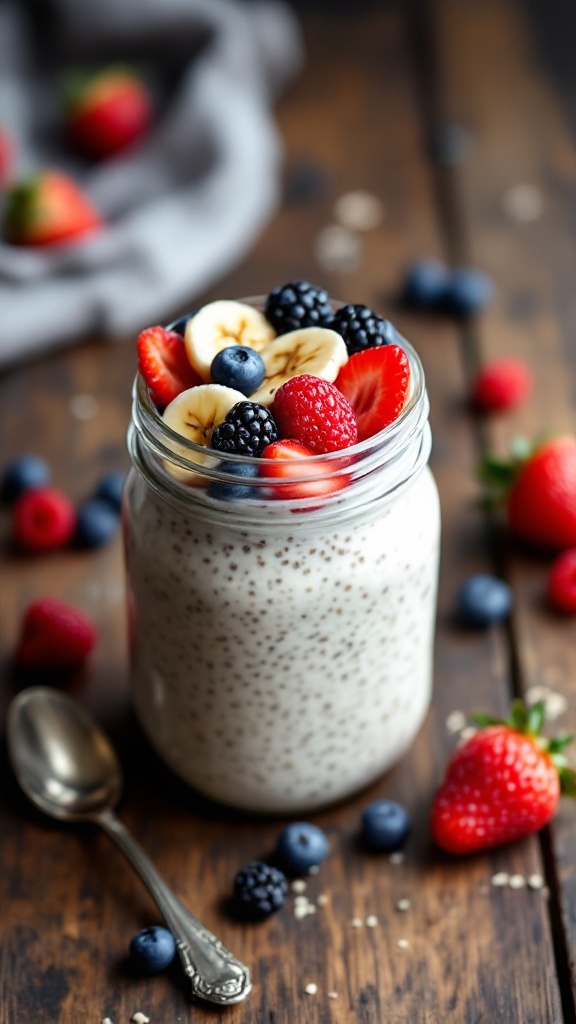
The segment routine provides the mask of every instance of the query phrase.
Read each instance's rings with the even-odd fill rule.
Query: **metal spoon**
[[[67,821],[89,821],[99,825],[115,840],[147,886],[174,937],[185,972],[190,977],[193,995],[210,1002],[225,1005],[238,1003],[246,997],[251,987],[249,969],[227,951],[220,941],[188,912],[168,887],[145,854],[113,812],[122,788],[121,768],[109,740],[89,714],[74,701],[60,692],[44,687],[31,687],[21,692],[10,704],[7,729],[9,754],[17,778],[26,795],[44,812],[55,818]]]

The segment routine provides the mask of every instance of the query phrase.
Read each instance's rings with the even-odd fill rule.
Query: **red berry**
[[[544,827],[551,819],[556,809],[560,794],[575,795],[576,779],[573,769],[567,767],[563,751],[572,737],[564,736],[548,740],[539,735],[544,719],[544,704],[540,703],[527,709],[517,700],[513,705],[510,723],[481,716],[487,724],[457,749],[449,762],[444,780],[436,796],[431,813],[431,832],[436,843],[449,853],[462,854],[492,847],[523,837]]]
[[[335,383],[336,387],[346,396],[355,413],[358,430],[358,440],[362,441],[376,434],[394,421],[403,409],[408,392],[410,380],[410,366],[407,354],[399,345],[384,345],[355,353],[341,369]]]
[[[10,178],[12,173],[14,149],[13,140],[2,125],[0,125],[0,187],[4,187]]]
[[[307,460],[315,454],[308,448],[296,441],[286,439],[274,442],[267,446],[262,453],[262,458],[269,460],[269,464],[263,466],[262,472],[265,477],[272,477],[282,481],[273,491],[274,497],[281,499],[298,499],[328,495],[343,489],[347,484],[347,480],[335,475],[338,466],[331,462],[327,463],[316,460],[312,463]],[[291,480],[299,481],[292,484],[287,481]]]
[[[495,411],[511,409],[528,397],[533,387],[533,379],[531,371],[525,363],[518,359],[510,357],[502,357],[485,364],[479,371],[473,383],[471,391],[471,398],[474,405],[479,409],[485,411]]]
[[[547,588],[547,594],[550,604],[557,610],[568,613],[576,613],[576,549],[571,549],[564,552],[555,560],[549,572]]]
[[[137,346],[138,354],[138,368],[151,393],[152,400],[160,407],[166,406],[183,391],[202,383],[201,379],[188,361],[185,345],[181,336],[160,326],[147,327],[140,333]]]
[[[67,131],[70,142],[77,150],[88,157],[101,158],[125,149],[143,135],[149,126],[152,114],[152,105],[149,92],[137,75],[127,68],[108,68],[83,83],[74,96],[67,115]]]
[[[73,537],[76,524],[76,512],[74,506],[67,496],[55,489],[38,487],[28,490],[22,494],[13,507],[12,536],[18,547],[27,552],[42,552],[62,547]]]
[[[356,443],[358,436],[355,415],[347,399],[335,385],[323,379],[307,374],[302,374],[291,378],[277,390],[272,410],[282,438],[295,440],[308,447],[313,454],[322,454],[343,449]]]
[[[101,218],[91,201],[71,178],[59,171],[45,171],[32,178],[13,185],[8,191],[4,221],[4,230],[8,242],[20,245],[47,245],[75,239],[94,231],[102,225]]]
[[[507,513],[510,530],[519,537],[534,544],[554,549],[576,547],[576,438],[565,436],[548,441],[536,449],[520,467],[507,495]]]
[[[45,597],[32,603],[25,612],[15,656],[16,665],[26,669],[43,669],[57,671],[67,671],[80,667],[94,646],[96,639],[95,629],[88,619],[77,609],[55,598]]]

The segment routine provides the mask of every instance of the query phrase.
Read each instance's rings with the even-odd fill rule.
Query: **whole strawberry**
[[[545,715],[543,701],[526,710],[521,701],[513,701],[510,722],[481,715],[474,717],[480,729],[457,749],[449,762],[444,780],[435,798],[430,819],[432,837],[439,847],[452,854],[465,854],[497,846],[523,837],[544,827],[553,817],[561,794],[576,796],[576,774],[567,765],[563,751],[572,739],[570,735],[545,740],[540,734]]]
[[[74,240],[98,229],[102,223],[101,218],[91,201],[74,181],[62,172],[49,170],[41,172],[34,177],[17,183],[8,190],[3,226],[6,240],[17,245],[48,245]]]
[[[566,435],[553,438],[534,446],[523,445],[509,461],[489,457],[483,461],[480,471],[481,478],[488,485],[490,501],[504,501],[509,527],[514,535],[537,546],[557,550],[576,547],[576,437]]]
[[[90,158],[102,158],[123,150],[138,140],[149,127],[152,114],[152,105],[149,93],[143,82],[131,69],[122,67],[109,67],[92,76],[84,77],[71,83],[68,90],[70,95],[66,121],[66,128],[69,141],[77,151]]]

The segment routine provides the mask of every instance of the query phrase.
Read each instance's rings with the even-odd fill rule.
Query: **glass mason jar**
[[[427,464],[431,445],[427,397],[421,362],[411,346],[403,342],[411,364],[410,396],[399,418],[382,432],[348,449],[290,464],[290,478],[273,476],[267,460],[225,455],[198,446],[170,430],[154,407],[142,379],[136,378],[129,443],[133,467],[126,484],[124,508],[130,630],[132,696],[138,718],[157,752],[178,775],[207,796],[238,808],[275,813],[310,811],[343,798],[372,782],[407,751],[425,716],[430,701],[439,543],[439,506],[436,488]],[[251,475],[239,480],[238,466]]]

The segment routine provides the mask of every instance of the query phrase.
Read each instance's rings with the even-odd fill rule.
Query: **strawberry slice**
[[[407,354],[399,345],[385,345],[364,350],[353,354],[341,369],[334,383],[348,400],[356,416],[358,431],[358,440],[362,441],[376,434],[394,421],[402,411],[408,392],[410,380],[410,366]]]
[[[138,356],[138,368],[148,387],[153,401],[157,406],[162,407],[167,405],[182,392],[201,383],[201,379],[189,363],[182,337],[175,332],[167,330],[160,326],[153,326],[145,329],[140,333],[137,346]]]
[[[269,444],[262,453],[263,458],[271,461],[263,469],[264,475],[282,480],[278,487],[272,489],[274,497],[285,499],[298,499],[328,495],[343,489],[348,484],[345,479],[333,475],[338,467],[339,463],[306,462],[315,453],[305,446],[294,440],[284,439]],[[297,480],[294,484],[286,484],[290,479]],[[303,477],[315,478],[308,481],[302,481]]]

